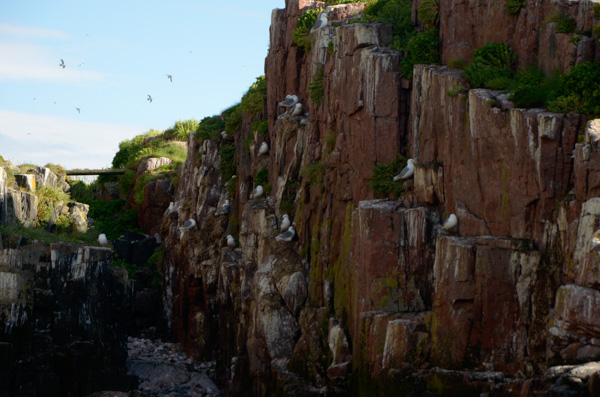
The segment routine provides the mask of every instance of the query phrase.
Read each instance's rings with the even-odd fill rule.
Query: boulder
[[[138,266],[143,266],[152,255],[159,244],[156,241],[155,237],[135,232],[130,231],[112,242],[115,250],[119,256],[121,258],[126,262]]]

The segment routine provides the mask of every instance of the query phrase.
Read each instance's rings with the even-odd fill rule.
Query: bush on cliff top
[[[207,139],[216,138],[214,137],[221,138],[221,131],[223,131],[225,127],[225,124],[219,115],[214,115],[216,116],[206,117],[201,120],[196,131],[196,139],[200,139],[202,138]]]
[[[292,35],[295,44],[299,47],[303,48],[306,52],[310,51],[311,45],[310,35],[310,31],[314,25],[318,18],[319,13],[322,11],[322,7],[317,9],[309,9],[302,14],[299,18],[295,29],[293,30]]]
[[[484,87],[493,88],[490,86],[497,82],[502,78],[510,79],[514,76],[513,67],[516,61],[516,56],[510,47],[506,43],[490,42],[480,48],[474,51],[474,58],[464,70],[463,75],[469,82],[472,87]],[[495,86],[494,89],[508,88]]]
[[[556,98],[548,101],[548,110],[555,112],[560,112],[564,113],[572,111],[592,116],[600,116],[600,63],[596,62],[584,62],[573,67],[568,75],[563,77]]]
[[[386,198],[392,195],[396,200],[403,192],[403,181],[393,181],[393,178],[407,165],[407,160],[403,155],[398,154],[396,159],[387,163],[379,163],[373,166],[373,175],[370,181],[370,183],[377,197],[382,197]]]

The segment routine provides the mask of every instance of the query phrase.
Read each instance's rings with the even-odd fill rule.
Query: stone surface
[[[140,233],[130,231],[112,242],[116,252],[125,262],[139,266],[143,266],[154,252],[159,244],[157,242],[154,236],[150,236]]]
[[[116,390],[128,390],[135,380],[125,374],[126,345],[129,316],[131,308],[131,291],[124,269],[110,267],[110,253],[108,249],[59,244],[44,245],[36,244],[14,249],[3,249],[0,253],[0,346],[4,363],[0,367],[0,395],[82,395],[109,388]]]
[[[26,227],[30,227],[34,226],[37,218],[37,197],[32,193],[23,192],[19,190],[15,190],[8,188],[6,195],[6,202],[5,223],[9,225],[22,225]]]
[[[26,191],[31,192],[35,192],[36,190],[36,180],[35,175],[31,174],[16,174],[15,177],[18,186],[25,189]]]

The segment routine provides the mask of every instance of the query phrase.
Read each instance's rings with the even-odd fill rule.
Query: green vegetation
[[[326,135],[325,136],[324,140],[324,144],[326,151],[327,154],[331,153],[334,150],[336,141],[337,139],[337,135],[335,131],[333,130],[328,130]]]
[[[264,75],[257,78],[255,83],[253,83],[246,93],[242,97],[241,104],[241,111],[247,114],[251,118],[255,116],[262,116],[265,102],[267,97],[267,92],[265,76]]]
[[[517,72],[516,82],[510,87],[511,95],[509,99],[515,102],[517,107],[531,108],[534,107],[546,107],[548,100],[556,97],[561,83],[561,77],[558,72],[546,77],[541,69],[534,67],[527,67]]]
[[[565,33],[567,34],[575,32],[576,28],[576,24],[574,20],[566,16],[557,10],[553,13],[549,15],[543,20],[542,25],[545,26],[549,23],[555,23],[555,29],[556,33]]]
[[[219,167],[220,174],[223,181],[229,181],[236,171],[236,168],[234,160],[235,156],[235,146],[232,142],[227,144],[223,144],[219,149],[220,162]]]
[[[516,61],[516,56],[508,45],[504,43],[490,42],[480,48],[474,51],[474,58],[464,70],[463,75],[469,82],[472,87],[484,87],[497,89],[508,88],[498,86],[506,79],[511,79],[514,75],[513,70],[513,66]]]
[[[61,189],[54,189],[47,186],[41,186],[35,191],[38,201],[38,210],[36,222],[36,226],[40,227],[47,224],[55,210],[60,205],[65,205],[71,201],[70,196]],[[61,219],[61,223],[67,222],[65,219]]]
[[[309,84],[309,97],[315,104],[319,105],[322,103],[324,96],[324,84],[323,80],[324,74],[324,70],[322,65],[319,65],[314,75],[313,76],[312,80]]]
[[[521,8],[526,6],[526,5],[525,1],[519,0],[506,0],[505,3],[505,7],[506,11],[510,14],[515,15],[519,14]]]
[[[223,111],[222,115],[225,120],[225,131],[227,135],[233,137],[237,131],[241,128],[242,120],[242,113],[241,104],[239,103],[232,106]]]
[[[467,66],[467,62],[463,59],[458,57],[450,57],[447,63],[448,67],[456,69],[463,69]]]
[[[549,110],[555,112],[566,112],[573,111],[587,115],[596,116],[600,116],[600,63],[596,62],[584,62],[573,67],[568,75],[563,77],[556,98],[547,101]]]
[[[13,235],[20,236],[32,240],[36,240],[40,242],[47,243],[68,242],[80,244],[86,244],[93,245],[98,243],[96,241],[98,234],[92,231],[85,233],[59,230],[58,228],[57,233],[48,232],[45,228],[41,227],[28,228],[21,226],[14,226],[0,225],[0,235]]]
[[[423,0],[418,6],[418,14],[419,18],[425,27],[429,29],[432,29],[438,26],[439,22],[439,0]]]
[[[261,136],[265,137],[268,133],[268,120],[259,119],[254,122],[251,127],[252,130],[257,133]]]
[[[294,210],[294,204],[297,192],[298,186],[298,181],[294,179],[291,179],[286,182],[279,209],[281,213],[293,214]]]
[[[600,19],[600,5],[599,3],[595,3],[592,8],[592,10],[594,18],[599,19]]]
[[[459,83],[453,83],[452,85],[452,89],[451,89],[447,91],[447,95],[451,97],[455,97],[459,95],[464,94],[467,92],[468,88]]]
[[[321,160],[309,165],[301,168],[300,173],[302,176],[307,178],[311,186],[323,186],[324,174],[328,166],[327,161]]]
[[[439,63],[439,42],[437,29],[434,29],[419,33],[409,39],[406,45],[406,53],[400,62],[401,72],[402,75],[407,78],[412,78],[414,65],[419,64],[434,64]]]
[[[310,32],[311,29],[314,25],[318,18],[319,14],[322,10],[322,7],[317,9],[309,9],[302,14],[299,18],[295,29],[293,30],[292,35],[294,43],[299,47],[303,48],[307,52],[309,52],[311,47]]]
[[[137,209],[126,209],[126,200],[122,199],[107,202],[99,200],[93,200],[87,203],[91,206],[87,217],[94,219],[94,228],[96,231],[96,238],[99,233],[105,233],[109,240],[113,240],[124,234],[127,231],[140,231],[137,221]]]
[[[176,121],[174,125],[166,130],[165,129],[164,135],[165,140],[173,140],[187,142],[188,138],[188,133],[196,131],[199,125],[198,121],[195,119],[190,119],[188,120],[184,120]]]
[[[262,185],[264,187],[268,182],[268,172],[267,168],[261,168],[263,169],[259,170],[253,182],[254,182],[254,186]]]
[[[225,124],[219,115],[208,117],[203,118],[198,125],[195,135],[197,139],[210,139],[215,137],[220,138],[221,136],[221,131],[223,131],[225,127]]]
[[[393,29],[394,41],[392,48],[399,51],[403,50],[406,46],[409,40],[416,32],[411,19],[412,1],[408,0],[379,0],[366,6],[365,11],[365,22],[373,22],[386,23],[392,25]]]
[[[380,197],[387,197],[391,194],[394,198],[398,198],[403,192],[403,181],[393,181],[393,178],[407,165],[407,160],[403,155],[398,155],[396,159],[388,163],[379,163],[373,166],[373,176],[370,181],[370,183],[375,193]]]

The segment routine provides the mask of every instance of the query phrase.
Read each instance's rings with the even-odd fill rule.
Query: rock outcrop
[[[221,140],[198,140],[190,134],[188,157],[182,169],[173,207],[166,211],[161,228],[165,243],[163,302],[167,331],[196,358],[216,360],[220,386],[230,395],[285,393],[290,395],[363,394],[521,395],[536,393],[593,395],[598,392],[600,327],[596,305],[600,297],[598,270],[600,173],[596,122],[574,113],[558,114],[541,109],[516,109],[504,93],[476,88],[449,96],[448,92],[466,84],[460,71],[437,65],[417,65],[411,82],[400,77],[401,54],[390,49],[392,31],[384,24],[344,24],[346,17],[362,12],[363,4],[329,6],[330,24],[312,35],[310,53],[293,44],[292,32],[303,11],[326,4],[308,0],[287,0],[285,9],[273,10],[269,52],[265,64],[267,95],[265,105],[270,134],[250,137],[252,121],[245,116],[234,137],[236,178],[225,182],[219,173]],[[503,11],[504,3],[482,7],[465,2],[440,0],[442,61],[454,55],[469,59],[474,49],[491,40],[510,42],[523,66],[539,56],[542,68],[568,70],[572,65],[595,57],[599,45],[582,39],[575,47],[541,20],[558,6],[582,29],[591,27],[588,2],[528,2],[516,17]],[[374,166],[395,160],[399,153],[416,160],[414,179],[405,182],[400,198],[378,197],[371,184]],[[295,94],[310,114],[309,124],[299,123],[303,117],[279,116],[278,104],[288,94]],[[289,209],[298,237],[289,242],[276,241],[283,213]],[[265,197],[250,199],[258,172],[268,171]],[[441,223],[455,213],[459,226],[450,232],[441,228]],[[196,226],[181,234],[178,229],[187,219],[195,219]],[[310,96],[309,87],[322,84],[322,98]],[[262,140],[269,144],[269,156],[258,156]],[[231,215],[218,212],[227,198],[231,203]],[[227,247],[226,235],[234,236],[237,247]]]
[[[41,244],[25,245],[19,248],[11,248],[11,236],[3,235],[0,254],[0,354],[0,396],[73,396],[86,395],[99,390],[128,390],[136,385],[137,379],[126,375],[127,335],[130,320],[132,292],[125,269],[110,267],[110,249],[60,244]]]

